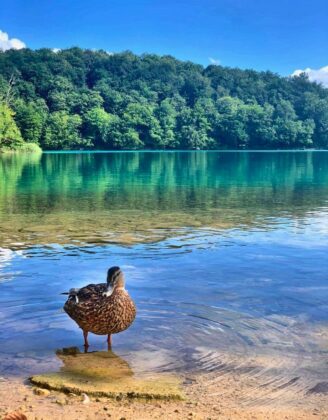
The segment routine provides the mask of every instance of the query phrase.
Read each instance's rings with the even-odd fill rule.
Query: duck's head
[[[115,266],[110,268],[109,269],[107,275],[107,295],[108,295],[118,288],[124,288],[125,284],[124,275],[120,268],[120,267]]]

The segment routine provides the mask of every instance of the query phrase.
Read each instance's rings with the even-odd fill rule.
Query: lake
[[[136,321],[129,330],[113,337],[113,349],[138,372],[204,372],[213,371],[255,375],[264,382],[270,377],[278,385],[284,384],[305,393],[327,378],[328,312],[328,151],[245,152],[114,152],[44,153],[40,155],[0,155],[0,375],[24,376],[57,368],[60,364],[55,355],[55,349],[83,345],[82,333],[61,309],[65,298],[59,294],[69,288],[104,281],[108,267],[118,264],[125,271],[128,291],[137,303],[138,313]],[[91,350],[106,349],[106,337],[90,335]]]

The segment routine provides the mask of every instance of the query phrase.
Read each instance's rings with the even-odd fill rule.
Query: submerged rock
[[[55,402],[56,403],[59,405],[65,405],[67,404],[67,400],[65,398],[61,397],[60,397],[56,399]]]
[[[181,390],[181,381],[177,376],[173,375],[160,374],[143,376],[135,376],[128,363],[123,359],[111,352],[102,352],[80,353],[78,349],[65,349],[57,352],[57,356],[63,361],[64,365],[59,372],[37,375],[30,378],[31,383],[42,388],[80,395],[84,394],[95,397],[107,397],[119,399],[128,398],[134,398],[180,400],[185,399]]]
[[[34,394],[40,396],[48,396],[50,393],[51,392],[47,389],[39,388],[34,388],[33,391]]]

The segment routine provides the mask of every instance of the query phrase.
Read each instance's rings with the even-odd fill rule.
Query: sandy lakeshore
[[[236,375],[224,375],[218,378],[217,374],[192,375],[182,378],[182,386],[186,399],[182,401],[152,401],[123,399],[93,398],[83,402],[83,397],[75,395],[67,395],[53,391],[41,390],[30,385],[25,380],[2,378],[0,385],[0,417],[4,420],[9,413],[17,412],[24,414],[28,420],[37,419],[49,420],[54,419],[72,420],[79,419],[155,419],[245,419],[249,420],[276,419],[328,419],[328,407],[327,396],[323,393],[312,393],[305,396],[299,395],[293,390],[287,390],[283,387],[275,392],[269,387],[256,389],[256,379],[240,377]],[[248,394],[251,389],[253,395]]]

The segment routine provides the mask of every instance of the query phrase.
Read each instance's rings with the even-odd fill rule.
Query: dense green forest
[[[328,148],[328,89],[309,81],[305,75],[294,77],[281,77],[274,73],[235,69],[214,65],[206,67],[189,62],[182,62],[170,56],[145,55],[137,56],[130,52],[111,54],[104,51],[94,51],[72,48],[57,52],[47,49],[34,50],[26,49],[0,52],[0,148],[18,148],[25,142],[38,144],[44,149],[255,149],[298,148]]]

